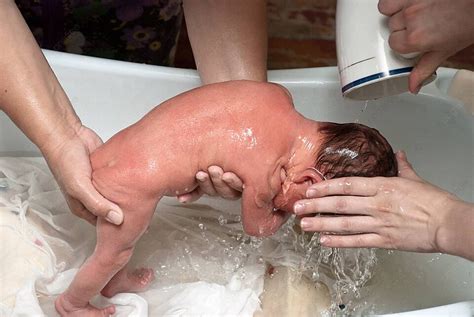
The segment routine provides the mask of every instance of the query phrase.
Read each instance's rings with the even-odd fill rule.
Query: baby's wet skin
[[[100,220],[97,224],[98,232],[97,246],[93,254],[82,267],[66,292],[59,297],[56,302],[58,312],[62,315],[88,316],[109,313],[112,308],[96,309],[89,304],[89,300],[101,290],[103,295],[112,296],[118,292],[143,290],[154,277],[146,270],[137,275],[125,268],[136,242],[146,229],[160,199],[163,195],[174,196],[193,190],[197,186],[195,174],[211,165],[218,165],[227,170],[236,172],[242,179],[245,185],[242,212],[244,229],[250,234],[260,236],[272,234],[286,221],[287,215],[280,211],[274,213],[272,200],[281,187],[281,179],[279,166],[283,165],[282,158],[286,158],[291,146],[291,136],[287,132],[294,121],[302,118],[295,111],[287,93],[278,85],[242,81],[207,86],[178,96],[160,105],[135,124],[117,134],[91,155],[92,175],[93,184],[102,195],[119,206],[125,212],[122,226],[114,226]],[[276,120],[261,121],[272,111]]]
[[[117,134],[102,147],[92,154],[91,161],[93,168],[93,183],[103,196],[120,205],[130,205],[159,198],[163,196],[176,196],[192,192],[198,185],[194,175],[200,170],[205,170],[212,165],[218,165],[226,170],[235,172],[243,179],[246,186],[254,189],[255,197],[247,202],[254,205],[262,200],[271,209],[272,199],[281,190],[281,184],[279,168],[289,161],[288,153],[293,143],[293,134],[289,133],[290,127],[305,119],[296,112],[286,90],[274,84],[240,81],[227,84],[212,85],[188,92],[160,105],[137,123]],[[283,217],[279,213],[260,215],[255,211],[250,211],[251,215],[244,217],[244,228],[251,228],[249,233],[255,235],[268,235],[276,231],[281,224]],[[273,120],[262,120],[271,112],[275,115]],[[178,122],[171,125],[164,122]],[[245,223],[247,218],[253,223]],[[185,126],[179,122],[186,122]]]

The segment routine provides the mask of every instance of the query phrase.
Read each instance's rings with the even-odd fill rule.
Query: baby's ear
[[[324,179],[323,175],[314,168],[308,168],[297,174],[294,182],[297,183],[301,183],[308,182],[310,186],[311,185],[323,181]]]

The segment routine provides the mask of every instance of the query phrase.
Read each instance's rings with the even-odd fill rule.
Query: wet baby
[[[308,186],[325,178],[348,176],[396,176],[397,167],[393,152],[387,141],[375,130],[359,124],[338,124],[309,120],[295,110],[290,95],[286,89],[276,84],[245,81],[235,81],[209,85],[186,92],[166,101],[154,109],[136,123],[118,133],[91,155],[93,183],[103,196],[119,205],[124,213],[124,223],[118,227],[101,219],[97,220],[97,244],[93,254],[83,265],[66,291],[56,299],[56,309],[61,315],[102,316],[114,313],[113,305],[99,310],[88,303],[99,292],[109,297],[121,292],[134,292],[144,290],[153,277],[153,271],[146,269],[127,271],[126,267],[137,241],[147,228],[161,196],[175,196],[193,191],[197,186],[195,174],[214,164],[238,175],[244,183],[242,198],[242,220],[245,233],[256,236],[270,236],[284,223],[296,200],[303,198]]]

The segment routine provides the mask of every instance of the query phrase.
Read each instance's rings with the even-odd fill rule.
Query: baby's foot
[[[88,304],[84,307],[76,307],[71,304],[62,293],[55,301],[55,307],[60,316],[77,317],[85,316],[86,317],[106,317],[115,314],[115,306],[109,306],[100,309]]]
[[[125,269],[117,273],[104,288],[101,292],[102,296],[111,297],[118,293],[127,292],[140,292],[145,290],[148,286],[154,279],[154,274],[153,269],[147,268],[140,268],[129,272]]]

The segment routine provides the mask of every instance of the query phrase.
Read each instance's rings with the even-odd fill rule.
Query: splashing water
[[[343,249],[322,247],[319,241],[320,235],[317,233],[302,233],[298,225],[296,225],[293,217],[281,230],[285,232],[280,236],[287,238],[280,243],[290,243],[297,256],[295,263],[300,276],[305,275],[315,282],[324,282],[331,290],[332,302],[329,313],[330,316],[349,316],[363,309],[367,310],[367,303],[363,300],[362,289],[366,286],[373,275],[377,261],[376,254],[374,249]]]
[[[357,314],[362,309],[367,309],[364,293],[373,274],[377,261],[374,249],[338,249],[322,247],[319,242],[319,233],[303,233],[293,216],[273,237],[259,238],[248,236],[241,231],[239,215],[223,215],[216,212],[215,216],[195,218],[192,223],[169,236],[174,244],[169,248],[170,252],[165,258],[163,251],[149,259],[156,264],[155,271],[158,280],[165,284],[173,284],[177,278],[181,283],[199,280],[227,284],[229,277],[238,273],[238,278],[243,282],[246,277],[246,267],[250,264],[268,264],[275,267],[280,266],[291,267],[297,271],[295,279],[305,277],[315,282],[322,282],[330,289],[332,301],[328,314],[330,316],[347,316]],[[221,269],[215,270],[217,264]]]

